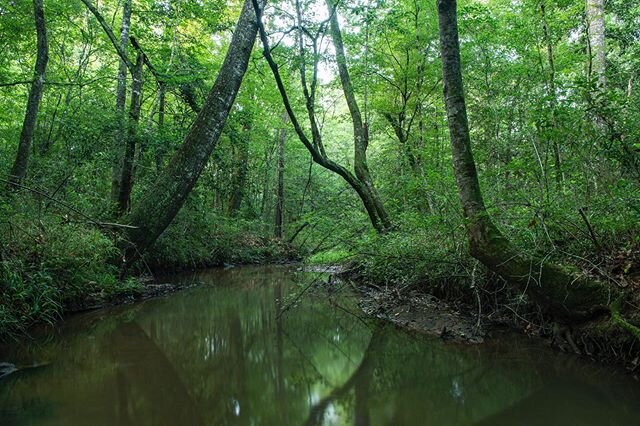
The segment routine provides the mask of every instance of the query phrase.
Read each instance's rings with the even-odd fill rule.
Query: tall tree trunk
[[[33,0],[34,10],[35,24],[37,36],[37,56],[35,65],[34,78],[30,88],[25,116],[23,123],[16,158],[10,172],[9,180],[11,184],[21,184],[26,175],[28,167],[30,150],[37,121],[38,112],[41,101],[44,88],[46,69],[49,57],[48,54],[48,45],[43,3],[43,0]]]
[[[471,254],[488,268],[519,288],[560,320],[569,321],[582,321],[593,317],[597,314],[608,310],[608,306],[616,294],[615,289],[579,276],[575,276],[562,268],[531,256],[527,256],[515,247],[511,243],[495,226],[485,208],[471,147],[462,79],[455,0],[437,0],[445,103],[448,120],[455,178],[467,226]]]
[[[243,8],[237,24],[223,64],[215,82],[203,106],[191,127],[183,143],[158,178],[155,184],[144,193],[140,200],[133,208],[127,221],[134,227],[128,231],[126,236],[127,242],[124,248],[125,267],[134,260],[154,242],[172,221],[182,206],[199,177],[217,143],[246,71],[257,32],[256,17],[252,0],[245,0]]]
[[[348,70],[344,46],[335,5],[332,0],[327,0],[326,3],[329,10],[331,34],[336,53],[336,57],[342,88],[350,113],[353,125],[354,141],[354,169],[356,176],[363,184],[363,188],[368,194],[376,214],[383,227],[387,229],[391,228],[391,222],[373,182],[368,165],[366,152],[369,144],[368,123],[363,122],[361,113],[356,100],[354,90]]]
[[[605,73],[606,67],[605,25],[605,13],[604,0],[586,0],[586,12],[588,28],[588,39],[589,67],[588,72],[590,80],[594,73],[598,82],[598,86],[601,91],[605,91],[606,81]]]
[[[547,87],[549,99],[551,103],[551,125],[554,130],[557,129],[557,108],[555,78],[555,65],[553,47],[550,31],[547,19],[545,4],[543,0],[540,5],[541,15],[543,27],[543,33],[547,51],[547,57],[549,66],[548,81]],[[559,188],[564,180],[559,147],[555,134],[551,136],[551,140],[554,158],[556,183]]]
[[[129,210],[131,193],[133,186],[133,178],[134,160],[136,149],[138,133],[138,127],[141,111],[143,80],[143,52],[138,52],[137,58],[135,66],[135,71],[132,76],[132,87],[130,105],[129,118],[126,127],[126,136],[123,156],[119,189],[117,204],[118,212],[122,214]]]
[[[275,237],[279,239],[283,239],[284,209],[285,196],[284,189],[284,179],[285,157],[285,145],[287,133],[284,127],[279,131],[278,146],[277,180],[277,196],[275,214]],[[282,122],[287,123],[287,116],[285,115]]]
[[[127,122],[125,114],[125,107],[127,95],[127,81],[128,65],[122,57],[119,62],[119,67],[117,76],[116,97],[116,110],[117,128],[115,134],[115,141],[112,171],[111,199],[113,204],[117,206],[117,211],[123,212],[120,203],[123,169],[123,165],[127,141]],[[127,55],[128,51],[129,36],[131,13],[131,0],[124,0],[123,7],[119,44],[122,54]]]

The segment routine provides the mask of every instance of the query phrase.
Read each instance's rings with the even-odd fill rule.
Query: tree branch
[[[121,47],[118,40],[114,34],[112,30],[104,18],[90,0],[81,0],[95,17],[98,21],[110,40],[112,44],[116,50],[118,55],[126,65],[130,72],[133,73],[135,69],[135,65],[131,62],[126,53]]]

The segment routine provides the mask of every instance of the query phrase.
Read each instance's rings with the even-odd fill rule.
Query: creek
[[[431,337],[406,333],[396,328],[363,318],[350,291],[309,286],[327,276],[289,266],[263,266],[208,270],[171,279],[202,284],[168,296],[135,304],[73,315],[57,326],[38,331],[31,340],[0,348],[0,360],[16,364],[22,369],[0,380],[0,425],[299,425],[304,424],[453,425],[640,425],[640,388],[638,383],[616,370],[598,366],[578,358],[550,350],[538,341],[516,336],[490,340],[480,345],[451,344]]]

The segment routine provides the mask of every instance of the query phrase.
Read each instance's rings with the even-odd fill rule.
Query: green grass
[[[305,263],[315,265],[330,265],[343,263],[347,261],[353,257],[352,253],[345,249],[337,248],[339,249],[334,249],[317,253],[305,259]]]

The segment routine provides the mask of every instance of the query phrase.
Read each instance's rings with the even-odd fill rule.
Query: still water
[[[53,330],[46,331],[27,344],[0,349],[0,360],[24,365],[47,364],[36,368],[26,368],[0,381],[0,425],[302,425],[307,424],[448,425],[640,425],[640,390],[637,383],[622,375],[549,350],[526,339],[510,339],[474,346],[445,344],[436,339],[410,335],[394,328],[377,326],[361,318],[352,299],[320,288],[295,297],[322,275],[276,266],[211,270],[178,279],[199,281],[203,284],[168,297],[129,306],[76,315]]]

